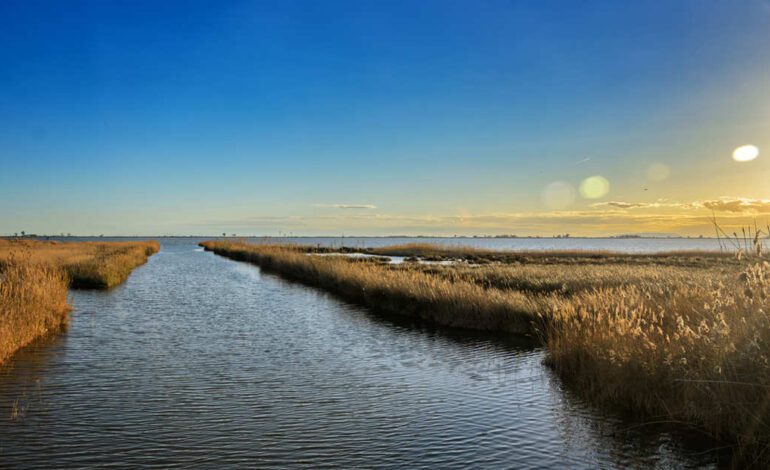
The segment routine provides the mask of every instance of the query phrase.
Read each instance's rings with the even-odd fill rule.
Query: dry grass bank
[[[407,263],[400,265],[355,262],[339,257],[308,256],[308,247],[259,245],[228,242],[205,242],[203,247],[230,258],[253,262],[292,279],[318,286],[369,306],[399,314],[416,315],[445,325],[537,334],[545,344],[548,364],[588,399],[632,411],[645,420],[686,422],[739,449],[750,459],[770,460],[770,455],[762,455],[770,444],[770,265],[759,260],[740,260],[713,253],[683,253],[656,255],[625,255],[594,253],[581,260],[577,253],[552,255],[524,253],[517,261],[473,266],[466,263],[447,266]],[[429,257],[431,250],[424,246],[410,246],[411,252],[402,248],[369,250],[376,254]],[[446,252],[440,246],[433,254]]]
[[[9,257],[0,270],[0,363],[4,362],[10,355],[36,338],[49,332],[58,330],[66,325],[69,308],[67,301],[67,289],[68,283],[66,275],[58,268],[48,265],[21,260],[15,257]]]
[[[537,319],[533,314],[542,308],[543,299],[518,293],[486,288],[471,282],[451,281],[415,270],[402,270],[371,262],[354,262],[345,258],[335,257],[307,256],[303,247],[268,245],[256,245],[234,242],[205,242],[200,245],[216,253],[233,259],[255,263],[268,270],[274,271],[290,279],[326,289],[350,301],[392,314],[418,317],[443,325],[493,331],[501,331],[525,334],[533,331],[531,323]]]
[[[0,239],[0,266],[14,253],[23,253],[25,258],[31,263],[42,263],[62,268],[69,277],[71,286],[77,288],[95,288],[100,289],[109,288],[124,282],[136,267],[146,262],[147,258],[159,250],[159,244],[155,241],[127,242],[70,242],[42,241],[19,239]]]
[[[0,239],[0,363],[4,362],[10,355],[36,338],[67,325],[67,313],[70,309],[67,303],[67,287],[107,289],[125,281],[134,268],[146,262],[147,258],[159,250],[158,242],[80,242],[68,243],[28,240],[10,240]]]

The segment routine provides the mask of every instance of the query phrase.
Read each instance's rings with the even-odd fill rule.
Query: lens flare
[[[557,181],[551,183],[544,188],[542,195],[542,199],[544,203],[549,209],[558,210],[565,209],[571,206],[575,200],[575,190],[570,183],[562,181]]]
[[[670,170],[668,166],[664,164],[660,163],[655,163],[649,167],[648,172],[648,178],[653,181],[660,182],[658,181],[663,181],[670,176]]]
[[[736,148],[733,152],[733,159],[738,162],[746,162],[751,161],[757,158],[759,154],[759,148],[753,145],[743,145]]]
[[[579,190],[581,196],[587,199],[597,199],[603,197],[609,192],[610,184],[608,180],[602,176],[598,175],[594,175],[583,180],[580,185]]]

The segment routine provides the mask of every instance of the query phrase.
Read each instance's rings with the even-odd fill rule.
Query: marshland
[[[770,363],[768,359],[770,332],[770,268],[759,246],[755,254],[696,251],[644,254],[581,251],[513,252],[419,244],[362,249],[336,248],[227,241],[207,241],[200,244],[206,249],[235,260],[250,262],[286,278],[327,290],[342,298],[387,314],[419,318],[439,325],[530,336],[545,347],[544,362],[579,393],[594,404],[623,409],[642,421],[676,422],[695,427],[732,449],[746,462],[761,462],[770,440]],[[372,254],[372,258],[318,256],[332,252]],[[407,257],[403,262],[391,264],[387,256]]]
[[[192,387],[183,400],[204,401],[207,379],[194,372],[193,358],[204,361],[200,374],[213,373],[227,390],[252,374],[250,357],[262,357],[261,375],[276,375],[275,367],[286,367],[327,380],[349,367],[305,363],[314,355],[338,354],[350,348],[372,348],[354,368],[381,367],[386,381],[393,374],[442,375],[442,361],[460,361],[470,344],[483,359],[470,362],[486,369],[453,376],[452,387],[468,387],[456,381],[474,377],[493,384],[478,400],[509,399],[533,404],[533,412],[542,413],[557,400],[568,400],[569,405],[538,417],[535,426],[561,446],[577,443],[592,449],[588,455],[559,454],[554,463],[620,462],[598,451],[606,439],[590,433],[557,437],[547,431],[554,419],[587,420],[603,430],[637,442],[661,438],[678,465],[760,465],[767,461],[763,451],[770,438],[770,409],[764,407],[770,380],[767,352],[770,338],[770,267],[760,250],[749,253],[698,249],[698,242],[680,250],[664,252],[563,249],[559,250],[502,250],[489,247],[490,242],[381,244],[379,239],[367,246],[344,246],[343,240],[307,244],[235,239],[200,240],[201,252],[191,240],[165,240],[166,255],[157,259],[158,242],[69,242],[10,239],[0,241],[3,360],[0,399],[20,435],[0,434],[0,439],[15,443],[20,453],[6,453],[11,461],[32,463],[19,441],[26,431],[40,433],[40,424],[26,426],[35,419],[68,433],[73,420],[44,410],[57,403],[84,419],[99,420],[111,416],[148,426],[149,409],[120,410],[128,397],[113,385],[140,386],[143,394],[159,393],[154,384],[138,385],[142,370],[169,387]],[[80,409],[61,390],[82,397],[81,374],[104,367],[104,360],[116,362],[104,370],[103,394],[88,401],[103,404],[95,410]],[[412,352],[407,360],[382,356],[382,341],[368,335],[384,335],[399,344],[432,339],[442,344],[437,350]],[[311,425],[312,414],[299,413],[295,425],[275,435],[276,449],[260,455],[288,462],[295,457],[285,440]],[[254,385],[221,406],[235,406],[254,394],[288,394],[284,386],[272,380]],[[519,446],[531,444],[529,430],[512,424],[516,419],[536,419],[518,410],[503,423]],[[642,446],[634,451],[622,450],[619,458],[637,462],[663,462],[661,451]],[[152,413],[176,420],[182,416],[176,400],[162,399]],[[228,434],[212,420],[190,442]],[[457,449],[470,461],[481,461],[473,438]],[[487,404],[467,414],[487,421],[496,411]],[[77,373],[66,364],[69,353],[91,365]],[[457,433],[462,429],[435,424],[424,432]],[[248,435],[271,420],[241,423]],[[343,398],[344,406],[374,406],[351,396]],[[69,455],[53,455],[62,465],[79,463]],[[377,435],[393,446],[400,441],[384,430]],[[84,434],[83,451],[102,439]],[[279,382],[295,379],[294,372],[278,372]],[[338,463],[359,464],[355,451]],[[300,356],[286,362],[274,350]],[[340,412],[323,401],[316,404],[326,412]],[[224,314],[237,322],[228,327],[220,322]],[[59,439],[47,433],[42,441],[54,445]],[[131,272],[150,258],[150,264],[132,277]],[[325,424],[317,432],[341,432]],[[343,393],[334,385],[322,395]],[[209,356],[212,348],[221,348],[221,357]],[[42,387],[44,379],[64,389]],[[457,407],[459,396],[443,395]],[[282,406],[265,415],[290,412]],[[169,348],[188,352],[184,360]],[[234,441],[232,452],[240,452],[241,441]],[[235,366],[233,375],[217,372]],[[219,449],[225,462],[231,451]],[[475,399],[461,406],[481,406]],[[354,425],[347,417],[339,425]],[[303,391],[298,400],[311,400]],[[425,379],[410,378],[415,386]],[[265,329],[275,336],[263,339]],[[408,399],[425,400],[420,393]]]
[[[267,246],[259,241],[217,240],[203,245],[261,253],[272,258],[273,265],[238,262],[197,247],[206,240],[162,239],[160,251],[113,289],[70,289],[71,312],[67,332],[49,334],[16,352],[0,369],[0,413],[7,415],[0,431],[4,460],[17,466],[97,466],[119,455],[126,465],[196,466],[204,462],[227,466],[246,461],[277,467],[290,466],[301,460],[344,467],[377,466],[532,466],[609,467],[638,466],[716,467],[742,461],[733,450],[738,439],[723,428],[719,437],[687,408],[677,417],[640,403],[618,408],[633,399],[623,367],[634,367],[634,386],[677,393],[677,381],[666,382],[647,368],[668,366],[665,358],[628,352],[634,328],[614,326],[616,361],[590,355],[599,351],[565,334],[556,348],[556,312],[563,312],[565,322],[578,317],[567,309],[571,301],[596,293],[588,284],[637,273],[630,284],[607,284],[609,289],[629,289],[667,279],[685,283],[701,278],[703,262],[728,281],[735,272],[740,283],[746,265],[731,256],[697,252],[689,263],[686,256],[619,254],[638,263],[589,263],[571,249],[552,254],[518,253],[537,262],[460,261],[444,264],[426,262],[415,252],[413,260],[388,264],[382,254],[370,261],[315,255],[320,251],[367,251],[367,247],[339,250],[341,240],[308,246]],[[687,370],[676,355],[673,366],[705,381],[704,364]],[[604,325],[584,322],[584,333],[592,327],[592,342],[601,339]],[[545,272],[556,269],[561,288],[549,283]],[[580,376],[558,367],[577,360]],[[307,273],[324,273],[325,284],[318,283]],[[366,283],[367,295],[355,294],[357,283]],[[284,258],[291,260],[292,273],[281,271]],[[743,390],[743,402],[757,397]],[[598,309],[587,298],[579,305]],[[33,451],[41,445],[48,449],[44,455]],[[725,377],[738,378],[732,370],[724,370]],[[460,259],[455,245],[451,259]],[[384,240],[373,240],[373,249]]]

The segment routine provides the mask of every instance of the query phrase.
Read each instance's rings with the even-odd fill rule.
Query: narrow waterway
[[[0,369],[0,465],[19,468],[64,468],[97,466],[156,467],[295,467],[521,468],[714,467],[718,457],[706,442],[699,445],[667,431],[622,421],[582,402],[541,364],[543,351],[518,341],[467,332],[436,329],[379,317],[321,292],[260,272],[259,268],[200,251],[193,240],[164,240],[161,252],[137,270],[125,284],[107,292],[73,291],[70,299],[75,308],[69,331],[26,348]]]

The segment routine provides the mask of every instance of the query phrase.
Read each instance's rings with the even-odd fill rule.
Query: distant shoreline
[[[55,235],[28,235],[24,236],[0,235],[0,238],[9,239],[51,239],[55,240],[66,239],[76,239],[91,238],[95,239],[124,238],[128,239],[167,238],[257,238],[280,239],[401,239],[405,238],[412,239],[495,239],[506,240],[529,239],[558,240],[671,240],[679,239],[688,240],[720,240],[716,237],[710,236],[608,236],[571,236],[567,237],[551,236],[499,236],[475,235],[458,236],[426,235],[383,235],[379,236],[355,235],[297,235],[287,236],[265,235],[236,235],[223,236],[219,235],[95,235],[71,235],[67,236]]]

